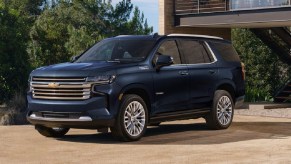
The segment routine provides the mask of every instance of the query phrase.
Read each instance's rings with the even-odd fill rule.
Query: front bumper
[[[114,125],[114,117],[108,109],[107,104],[107,100],[105,96],[95,97],[87,100],[81,101],[62,101],[34,99],[29,95],[27,96],[28,104],[28,110],[27,119],[31,124],[38,125],[42,125],[48,127],[54,127],[77,128],[92,129],[104,127],[110,127]]]

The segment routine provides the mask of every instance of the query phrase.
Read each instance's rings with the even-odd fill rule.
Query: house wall
[[[210,35],[214,36],[218,36],[228,40],[231,40],[231,29],[229,28],[215,28],[195,27],[177,27],[175,26],[174,7],[174,0],[159,0],[159,34],[164,35],[174,33],[193,34]]]

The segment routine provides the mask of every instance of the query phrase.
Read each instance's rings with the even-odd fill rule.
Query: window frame
[[[175,63],[169,66],[175,66],[184,65],[184,63],[183,65],[184,61],[182,57],[181,52],[179,48],[178,41],[177,43],[177,38],[166,38],[168,39],[163,39],[163,40],[159,42],[155,50],[151,61],[152,61],[152,65],[155,66],[155,62],[157,61],[153,61],[156,59],[156,55],[159,49],[162,44],[168,41],[174,41],[177,49],[178,51],[179,56],[181,63],[179,64],[175,64]]]
[[[236,50],[231,43],[225,42],[216,42],[212,41],[214,42],[210,42],[210,45],[215,51],[223,61],[228,62],[241,62],[241,60],[240,56]],[[231,46],[231,47],[234,51],[236,54],[234,55],[238,58],[234,60],[230,60],[226,58],[228,56],[225,56],[225,53],[221,53],[221,51],[217,48],[217,44],[225,45],[230,46]]]
[[[177,38],[176,41],[177,42],[181,57],[181,59],[183,59],[184,66],[185,65],[207,65],[212,64],[217,62],[217,57],[216,57],[214,52],[211,48],[208,42],[207,41],[194,38]],[[209,60],[212,62],[196,63],[194,64],[188,63],[185,57],[185,54],[180,51],[180,49],[182,49],[181,43],[178,42],[181,40],[188,40],[195,41],[200,43],[204,49],[206,54],[205,55],[203,54],[204,57],[206,55],[210,60],[212,55],[213,61]]]

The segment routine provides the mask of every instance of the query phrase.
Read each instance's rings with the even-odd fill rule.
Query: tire
[[[46,137],[50,137],[57,138],[63,137],[69,130],[69,128],[51,128],[39,125],[36,125],[35,128],[40,134]]]
[[[214,95],[213,103],[211,112],[206,116],[206,122],[209,128],[216,130],[225,129],[227,129],[231,124],[233,119],[234,109],[234,105],[232,97],[227,91],[223,90],[217,90]]]
[[[124,95],[121,101],[121,104],[119,112],[117,116],[115,126],[110,128],[112,134],[120,140],[123,141],[136,141],[140,139],[144,134],[146,130],[148,122],[148,112],[146,104],[142,98],[140,96],[132,94],[127,94],[129,95]]]

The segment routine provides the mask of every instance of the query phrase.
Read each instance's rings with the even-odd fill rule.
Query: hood
[[[41,67],[32,72],[32,76],[54,76],[71,77],[90,76],[94,76],[100,74],[110,74],[110,72],[114,71],[116,65],[121,65],[120,63],[100,62],[96,62],[94,63],[64,63]]]
[[[104,69],[110,67],[111,67],[118,64],[118,63],[100,62],[96,62],[98,63],[64,63],[52,65],[40,68],[38,69],[45,71],[87,71],[99,69]]]

